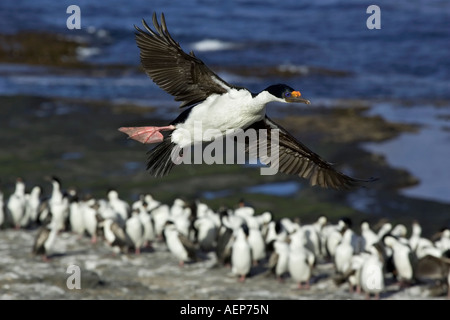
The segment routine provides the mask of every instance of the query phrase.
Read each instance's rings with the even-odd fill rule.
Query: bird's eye
[[[291,95],[291,93],[289,92],[285,92],[284,95],[286,97],[290,97]]]

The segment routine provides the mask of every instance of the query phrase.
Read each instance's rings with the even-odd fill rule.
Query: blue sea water
[[[381,102],[384,107],[376,108],[375,114],[397,121],[423,125],[427,130],[392,141],[388,144],[367,145],[371,150],[385,155],[392,164],[409,170],[424,181],[416,193],[410,188],[407,194],[450,202],[450,172],[443,160],[429,166],[429,159],[450,158],[449,101],[450,95],[450,0],[320,0],[310,1],[288,0],[282,1],[268,0],[264,1],[248,0],[223,1],[199,0],[192,1],[142,0],[115,0],[103,1],[81,0],[49,0],[31,1],[0,1],[0,29],[2,33],[16,33],[22,31],[44,31],[62,34],[88,42],[88,46],[79,52],[79,57],[95,64],[122,64],[139,67],[139,52],[134,39],[134,25],[141,26],[141,19],[151,22],[152,12],[164,12],[170,33],[185,51],[194,50],[197,56],[210,66],[266,68],[271,67],[294,71],[292,77],[280,79],[277,75],[257,77],[223,72],[219,74],[227,81],[258,91],[275,82],[286,81],[313,102],[329,99],[364,99]],[[175,105],[172,98],[151,82],[146,75],[137,71],[115,76],[55,73],[40,67],[0,65],[0,94],[29,94],[140,102]],[[70,30],[65,26],[69,14],[65,12],[69,5],[78,5],[81,10],[81,30]],[[366,11],[371,4],[380,7],[381,29],[368,29],[366,23],[370,15]],[[426,141],[428,154],[417,161],[417,141]],[[346,77],[311,72],[315,68],[348,72]],[[405,108],[394,101],[406,101],[415,108]],[[397,142],[406,152],[391,152]],[[433,180],[440,180],[439,185],[433,185]]]
[[[208,51],[196,51],[197,55],[210,65],[241,66],[312,66],[351,72],[350,77],[326,77],[314,75],[309,77],[294,77],[290,82],[312,100],[322,97],[343,98],[379,98],[450,99],[450,2],[446,0],[419,0],[411,1],[323,0],[309,1],[289,0],[281,1],[269,0],[263,1],[241,0],[219,2],[204,0],[189,1],[121,0],[98,1],[84,0],[72,0],[56,1],[51,0],[29,1],[20,0],[0,2],[0,30],[5,33],[13,33],[23,30],[46,31],[65,34],[90,40],[93,50],[82,52],[88,60],[101,63],[139,64],[138,51],[134,39],[134,25],[141,26],[141,18],[150,22],[153,11],[159,13],[164,12],[170,32],[185,50],[192,50],[200,42],[210,40],[216,41],[216,46],[204,46]],[[69,5],[78,5],[81,11],[81,30],[68,30],[65,23],[69,15],[65,11]],[[365,12],[371,4],[379,5],[380,11],[381,29],[367,29],[366,22],[371,15]],[[257,91],[265,87],[270,78],[260,81],[245,78],[233,79]],[[111,93],[99,91],[98,94],[114,98]],[[4,92],[8,87],[3,83],[0,89]]]

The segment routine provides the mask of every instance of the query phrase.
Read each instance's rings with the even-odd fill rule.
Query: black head
[[[272,85],[266,88],[264,91],[268,91],[268,92],[276,97],[280,98],[284,98],[287,94],[291,93],[296,90],[291,87],[287,85],[283,84],[274,84],[276,85]]]
[[[348,217],[341,217],[340,220],[344,222],[344,223],[347,228],[351,228],[352,226],[352,220]]]
[[[46,181],[52,182],[56,182],[57,184],[61,185],[61,181],[59,177],[55,175],[50,175],[52,176],[45,176],[44,179]]]
[[[280,220],[277,220],[275,223],[275,230],[277,234],[280,234],[284,229],[284,228]]]
[[[117,193],[117,189],[114,187],[108,187],[106,191],[106,194],[108,194],[112,191],[116,191]]]
[[[310,104],[310,101],[301,97],[301,93],[300,92],[295,90],[291,87],[287,85],[283,84],[276,84],[268,87],[264,90],[268,92],[272,95],[289,103],[295,103],[293,102],[301,103]]]
[[[58,183],[59,184],[61,184],[61,179],[57,176],[53,175],[52,178],[52,180]]]

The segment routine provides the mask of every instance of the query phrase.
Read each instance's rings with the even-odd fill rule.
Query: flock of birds
[[[133,203],[121,199],[116,189],[108,189],[106,198],[83,197],[74,189],[63,190],[58,177],[51,177],[52,193],[44,198],[41,186],[34,186],[28,193],[23,179],[17,178],[14,191],[7,199],[0,190],[0,227],[20,229],[39,228],[31,251],[48,262],[53,245],[61,232],[73,232],[80,237],[90,237],[91,242],[105,241],[114,254],[141,254],[142,248],[151,247],[155,242],[164,243],[181,267],[186,263],[194,263],[201,260],[201,253],[215,252],[219,265],[226,267],[242,282],[258,267],[263,267],[267,276],[271,276],[280,281],[290,278],[297,284],[299,289],[308,289],[313,281],[315,268],[324,261],[333,263],[335,273],[333,279],[338,286],[347,282],[350,291],[365,294],[367,298],[379,299],[381,294],[385,292],[387,279],[394,279],[401,289],[417,283],[432,282],[447,288],[448,296],[450,300],[450,229],[445,228],[431,238],[422,237],[421,225],[413,220],[409,237],[406,225],[384,222],[378,229],[364,221],[355,229],[350,219],[343,217],[336,223],[330,223],[325,216],[320,216],[315,223],[303,224],[296,220],[288,218],[275,219],[271,212],[256,214],[254,208],[242,202],[235,208],[222,208],[215,210],[199,201],[190,204],[178,198],[170,205],[158,201],[149,194],[143,194]]]

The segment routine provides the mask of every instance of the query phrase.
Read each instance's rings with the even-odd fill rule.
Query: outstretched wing
[[[261,162],[272,167],[278,166],[279,171],[288,174],[292,174],[308,180],[312,186],[317,185],[326,188],[330,187],[339,190],[345,190],[360,186],[365,183],[377,180],[376,178],[364,179],[357,179],[346,175],[336,170],[333,166],[296,139],[284,129],[267,117],[249,127],[258,130],[263,129],[267,130],[267,139],[258,139],[258,143],[249,144],[247,150],[251,155],[258,156]],[[271,152],[271,130],[279,130],[279,154],[278,159],[270,160]],[[261,148],[265,148],[267,156],[261,156],[258,152]]]
[[[174,96],[176,101],[182,101],[180,107],[188,106],[202,101],[212,94],[222,94],[234,87],[223,80],[206,66],[200,59],[196,58],[192,50],[189,55],[183,51],[178,43],[174,41],[167,29],[165,21],[164,14],[161,14],[161,24],[159,24],[155,12],[152,18],[155,31],[150,28],[144,20],[142,22],[146,31],[135,26],[136,30],[136,40],[137,44],[140,49],[140,57],[142,65],[146,73],[157,85],[168,93]]]

